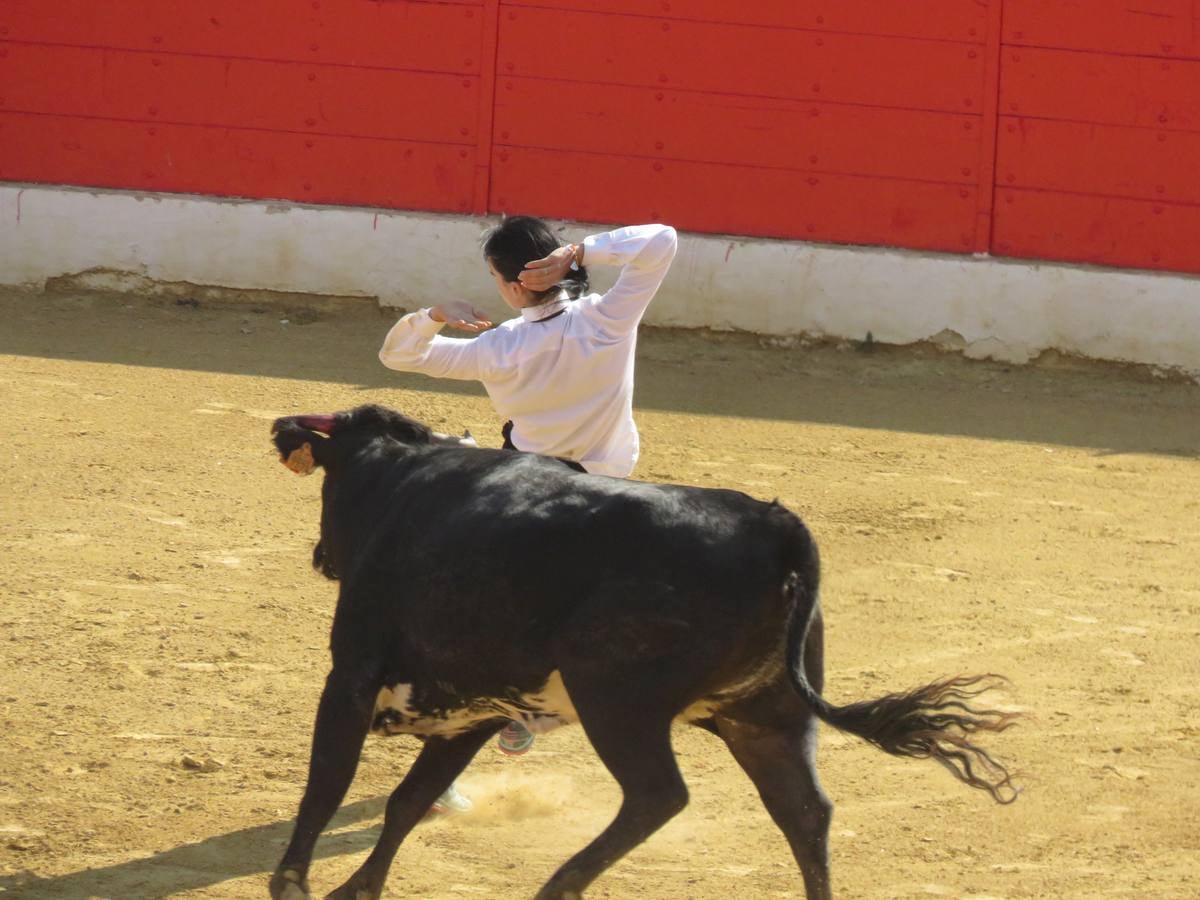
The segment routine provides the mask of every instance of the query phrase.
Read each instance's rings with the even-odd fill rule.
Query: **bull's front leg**
[[[429,738],[407,774],[387,803],[383,828],[377,845],[357,872],[342,886],[327,896],[326,900],[376,900],[381,897],[389,868],[401,843],[414,826],[427,814],[431,805],[465,768],[484,744],[499,731],[504,724],[502,720],[456,736]]]
[[[343,673],[335,667],[329,674],[319,703],[314,730],[308,779],[290,843],[270,882],[270,893],[273,900],[310,900],[307,876],[317,838],[339,807],[354,777],[364,741],[369,730],[377,687],[370,678],[360,673]]]

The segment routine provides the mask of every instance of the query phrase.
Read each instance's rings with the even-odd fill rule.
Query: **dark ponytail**
[[[531,216],[509,216],[487,235],[483,247],[484,256],[505,281],[516,282],[527,263],[547,256],[562,245],[558,238],[544,221]],[[576,270],[569,270],[557,287],[538,293],[539,298],[549,299],[556,295],[559,289],[565,290],[570,299],[576,299],[586,293],[589,286],[586,268],[581,266]]]

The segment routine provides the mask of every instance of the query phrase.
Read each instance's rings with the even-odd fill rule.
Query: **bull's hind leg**
[[[806,724],[778,730],[717,717],[718,730],[737,761],[754,783],[767,810],[788,841],[802,874],[808,900],[829,900],[832,896],[829,877],[828,836],[833,807],[819,784],[816,771],[816,720],[811,716]]]
[[[686,806],[688,793],[677,765],[670,741],[671,714],[667,713],[651,717],[640,711],[633,719],[628,697],[621,703],[621,692],[612,690],[612,685],[580,691],[567,683],[582,725],[598,755],[622,788],[623,800],[616,818],[594,841],[564,864],[536,895],[536,900],[581,900],[584,890],[609,867],[644,841]]]
[[[389,868],[399,847],[412,828],[422,820],[432,804],[462,772],[485,743],[498,732],[504,723],[499,721],[493,726],[487,726],[449,738],[432,737],[428,740],[407,774],[388,800],[382,833],[374,849],[356,873],[343,885],[327,896],[326,900],[376,900],[381,896]]]
[[[779,680],[759,694],[716,717],[717,733],[724,739],[735,758],[753,782],[769,814],[785,836],[802,873],[808,900],[828,900],[832,897],[829,874],[828,835],[833,806],[819,784],[816,766],[818,721],[781,672]],[[815,686],[823,683],[823,622],[818,608],[811,623],[805,649],[805,668],[809,682]]]

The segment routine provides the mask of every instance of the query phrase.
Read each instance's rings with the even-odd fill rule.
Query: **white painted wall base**
[[[1049,349],[1093,358],[1148,364],[1200,376],[1200,277],[766,240],[685,235],[674,268],[645,320],[652,325],[862,339],[869,331],[878,342],[905,344],[933,338],[972,357],[1024,362]],[[467,298],[498,314],[503,310],[480,256],[480,240],[495,219],[344,208],[0,184],[0,284],[43,287],[48,279],[100,269],[114,286],[124,282],[111,273],[127,273],[162,282],[375,298],[384,306],[412,309],[449,297]],[[561,226],[568,240],[599,229],[571,223]],[[594,271],[598,287],[611,281],[609,273]]]

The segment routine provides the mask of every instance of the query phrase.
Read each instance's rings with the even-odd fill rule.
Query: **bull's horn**
[[[335,429],[337,420],[334,414],[302,415],[296,418],[297,423],[303,427],[327,435],[331,435]]]
[[[276,420],[271,433],[278,432],[281,426],[292,423],[311,430],[327,435],[332,435],[338,421],[335,414],[312,414],[307,415],[284,417]]]

